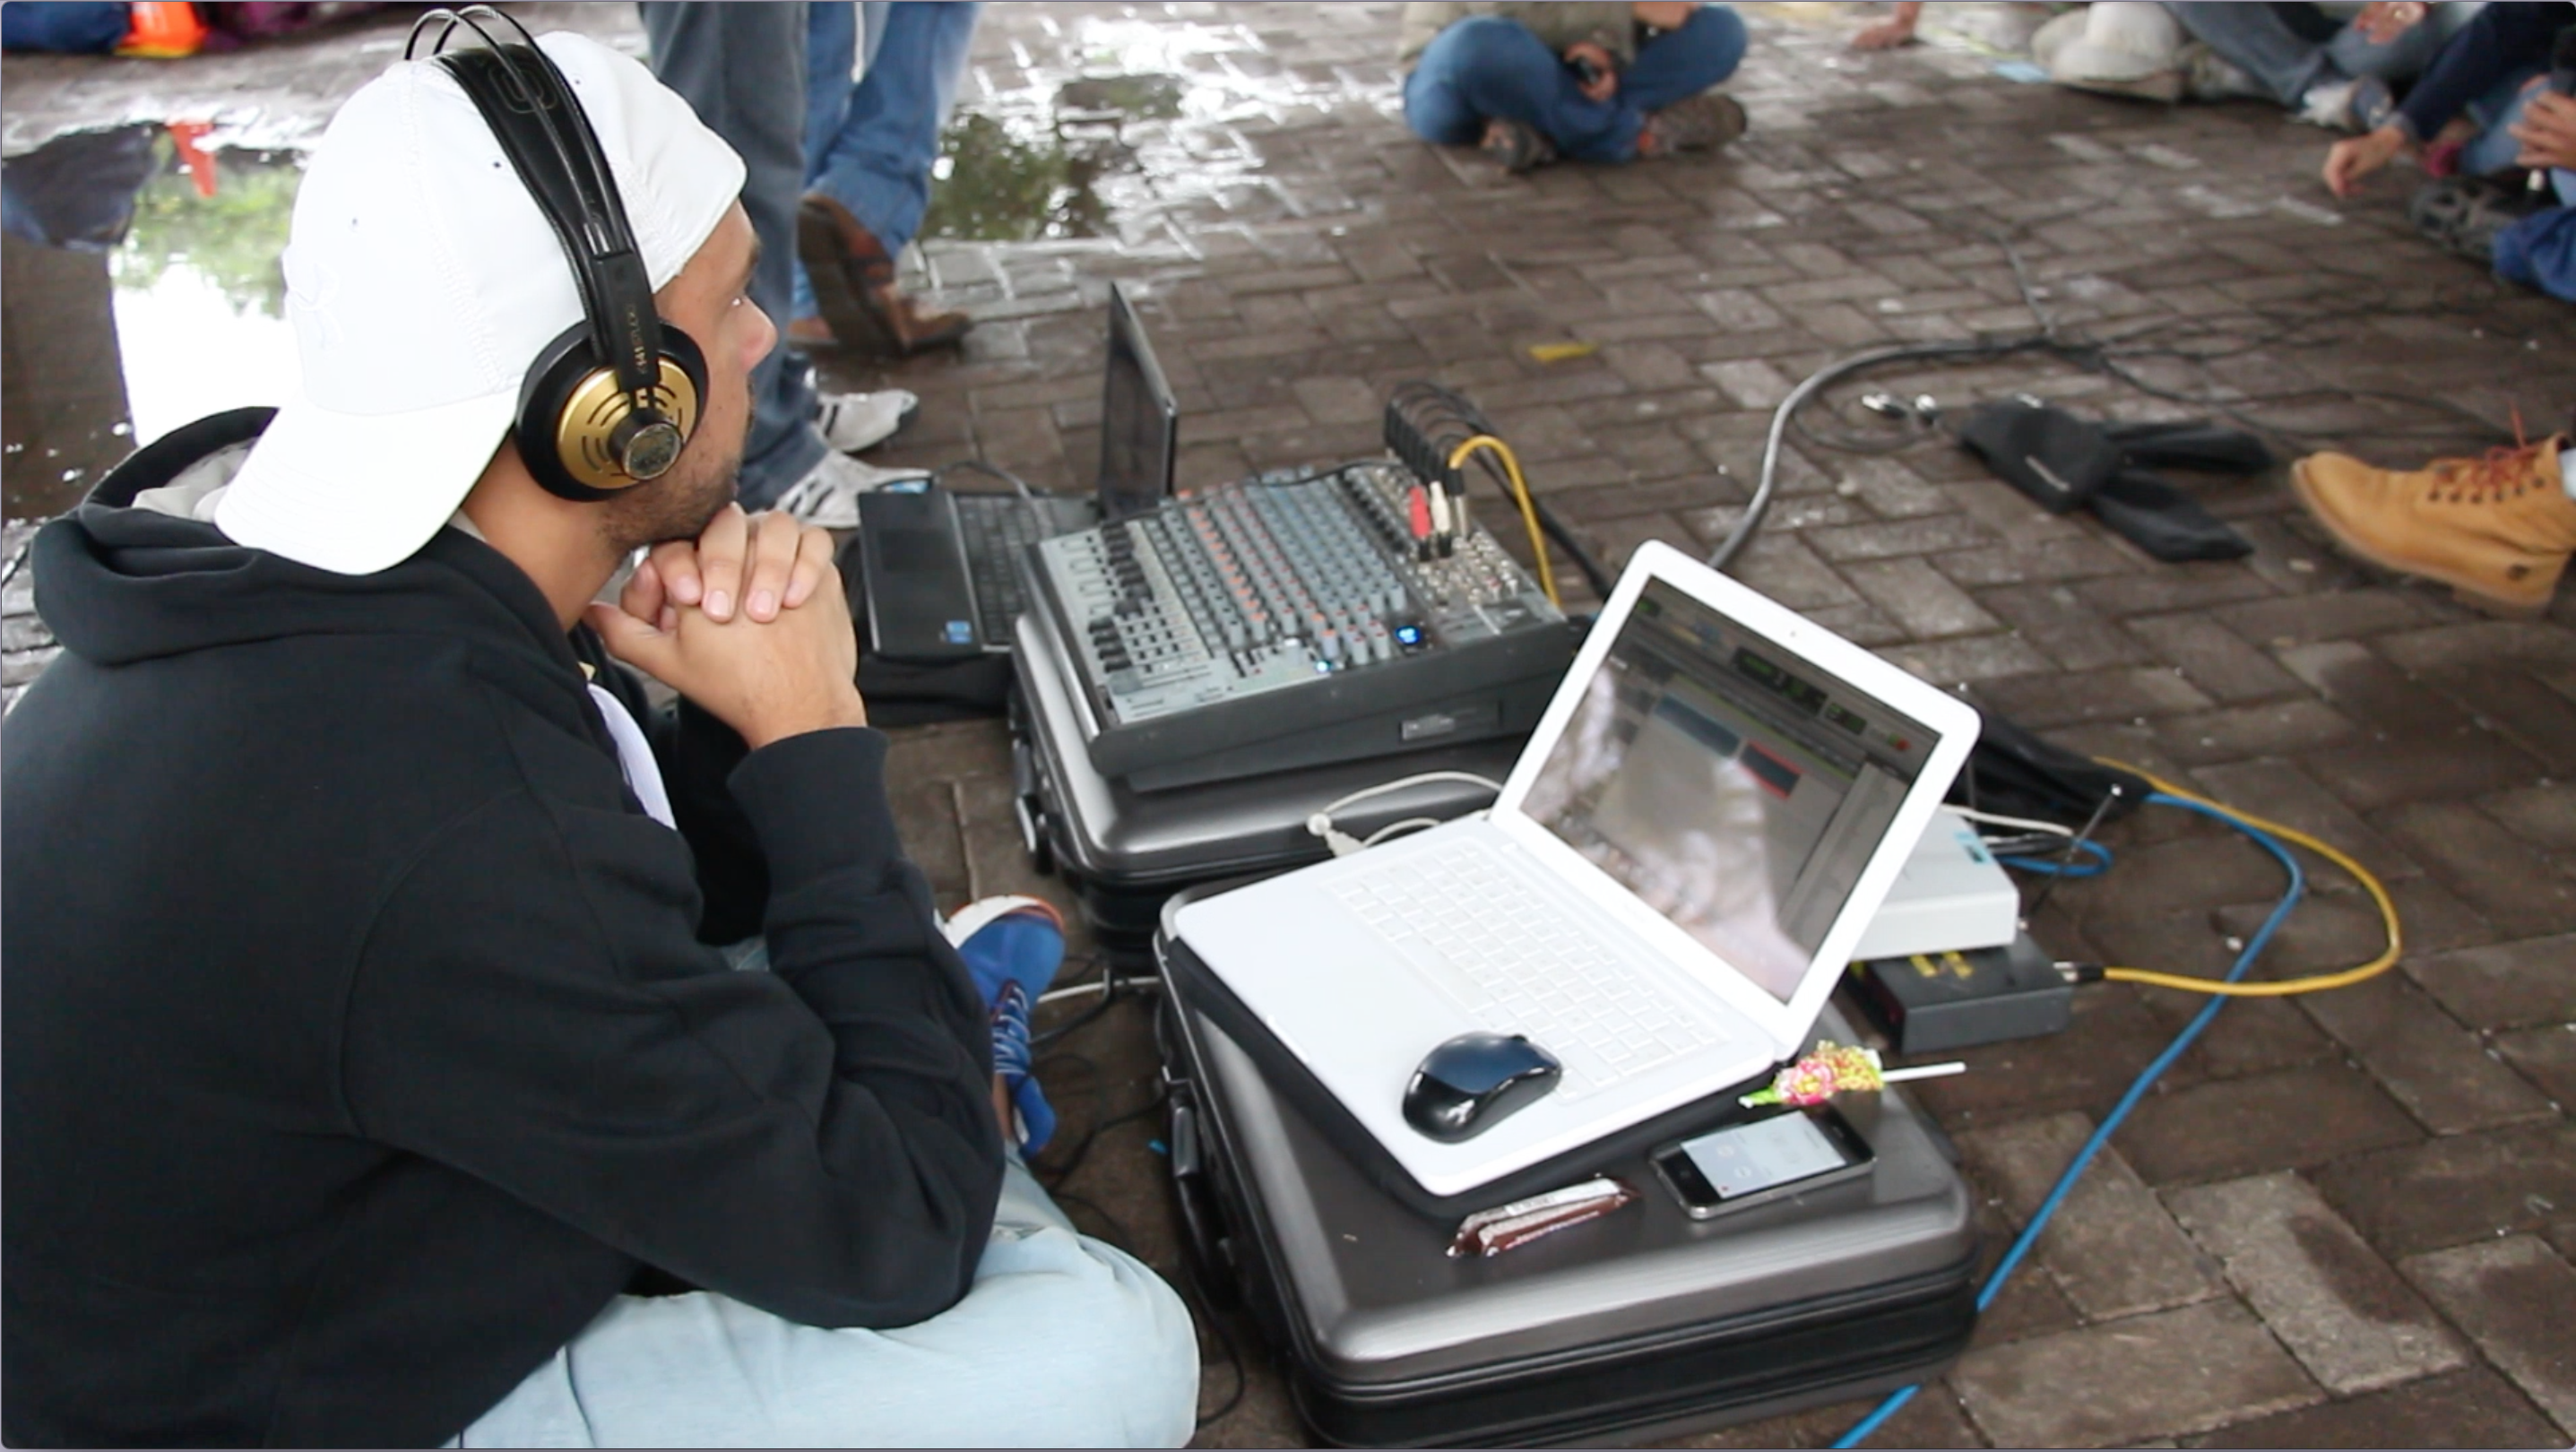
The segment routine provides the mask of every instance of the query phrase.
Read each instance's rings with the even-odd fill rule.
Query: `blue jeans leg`
[[[2313,86],[2369,75],[2394,81],[2418,75],[2441,45],[2441,29],[2427,20],[2385,45],[2371,43],[2357,27],[2348,25],[2323,44],[2299,36],[2268,4],[2236,3],[2232,0],[2167,0],[2167,7],[2192,36],[2253,77],[2285,108],[2296,108]]]
[[[1744,22],[1730,7],[1715,4],[1700,6],[1681,28],[1658,35],[1644,46],[1621,79],[1621,99],[1639,112],[1652,113],[1722,83],[1734,73],[1747,50],[1748,36]]]
[[[841,125],[810,169],[809,187],[842,202],[892,255],[915,237],[928,201],[931,166],[936,157],[940,130],[957,94],[981,6],[974,1],[898,0],[885,8],[881,34],[870,16],[870,54],[865,74],[851,94]]]
[[[967,1295],[950,1310],[909,1327],[875,1330],[804,1327],[713,1292],[615,1299],[582,1332],[462,1433],[455,1445],[515,1447],[1181,1446],[1192,1435],[1199,1372],[1195,1334],[1186,1308],[1169,1286],[1126,1252],[1077,1233],[1022,1166],[1007,1168],[993,1231]]]
[[[783,328],[781,343],[755,368],[750,382],[754,410],[737,487],[745,509],[765,508],[818,464],[829,447],[813,424],[816,402],[808,368],[784,346],[783,327],[790,315],[795,212],[803,171],[805,5],[797,3],[735,4],[690,0],[643,0],[639,7],[656,75],[691,104],[698,117],[740,154],[748,170],[741,199],[763,250],[752,283],[752,300]]]
[[[1578,159],[1612,161],[1631,158],[1643,115],[1620,97],[1598,103],[1583,96],[1573,72],[1537,36],[1517,22],[1497,16],[1472,16],[1449,25],[1430,42],[1406,83],[1406,118],[1416,134],[1437,144],[1468,145],[1478,142],[1486,120],[1499,117],[1530,125],[1550,138],[1562,155]]]
[[[2507,130],[2518,121],[2531,93],[2525,89],[2533,78],[2542,73],[2538,66],[2521,67],[2466,107],[2465,114],[2481,128],[2460,153],[2460,171],[2469,176],[2490,176],[2514,169],[2521,145]]]
[[[2332,65],[2324,47],[2297,34],[2268,4],[2236,3],[2232,0],[2166,0],[2166,6],[2188,33],[2225,60],[2248,73],[2285,108],[2297,107],[2309,88],[2323,79],[2331,79]]]
[[[2325,47],[2329,62],[2335,70],[2348,77],[2369,76],[2392,82],[2409,81],[2422,73],[2442,46],[2443,29],[2428,17],[2385,44],[2372,43],[2357,25],[2346,24]]]
[[[1181,1446],[1192,1435],[1199,1376],[1195,1332],[1186,1308],[1167,1284],[1125,1252],[1079,1233],[1014,1155],[1007,1163],[993,1230],[966,1297],[947,1311],[910,1327],[879,1331],[807,1328],[714,1293],[614,1300],[583,1332],[449,1445],[513,1447],[710,1446]],[[754,936],[721,949],[734,971],[771,971],[765,938]]]
[[[858,8],[849,0],[813,0],[808,5],[806,48],[806,119],[804,137],[804,185],[810,190],[818,167],[847,116],[857,70]],[[794,266],[790,318],[814,317],[819,311],[810,281],[800,260]]]
[[[2502,230],[2494,240],[2493,267],[2498,275],[2568,301],[2576,301],[2576,207],[2560,206],[2539,211]],[[2570,173],[2559,171],[2557,177],[2567,177]]]

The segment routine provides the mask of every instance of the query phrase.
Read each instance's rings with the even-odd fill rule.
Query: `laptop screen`
[[[1661,580],[1649,580],[1527,792],[1521,811],[1664,915],[1777,1001],[1789,1001],[1931,753],[1935,741],[1925,728]]]
[[[1101,461],[1098,482],[1099,502],[1106,518],[1124,518],[1158,507],[1171,492],[1177,437],[1177,404],[1123,288],[1113,285],[1110,291],[1108,341],[1101,426]]]

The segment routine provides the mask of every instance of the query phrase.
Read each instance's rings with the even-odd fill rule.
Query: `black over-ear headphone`
[[[404,54],[408,60],[430,24],[445,22],[429,55],[451,73],[484,118],[566,250],[586,316],[540,350],[522,388],[513,437],[532,475],[549,492],[574,501],[598,501],[659,476],[671,468],[697,423],[708,382],[704,356],[693,338],[657,317],[650,280],[605,156],[569,83],[518,21],[480,4],[458,12],[433,9],[416,22]],[[447,52],[444,46],[460,24],[483,39],[484,48]],[[484,27],[487,20],[507,24],[519,37],[506,45]]]

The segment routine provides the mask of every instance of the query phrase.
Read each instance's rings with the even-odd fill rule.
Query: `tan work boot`
[[[2484,458],[2436,460],[2418,472],[2382,470],[2345,455],[2323,452],[2298,461],[2291,472],[2296,490],[2313,515],[2349,550],[2383,567],[2442,581],[2473,602],[2524,614],[2545,609],[2576,545],[2576,503],[2566,495],[2560,457],[2569,440],[2554,436],[2521,448],[2491,450]]]

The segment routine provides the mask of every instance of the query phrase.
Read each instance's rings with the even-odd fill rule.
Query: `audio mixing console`
[[[1424,539],[1414,475],[1389,461],[1263,476],[1176,498],[1152,512],[1037,543],[1023,559],[1083,716],[1089,754],[1099,771],[1148,790],[1528,731],[1571,658],[1576,636],[1563,615],[1487,533],[1471,525],[1450,537]]]

